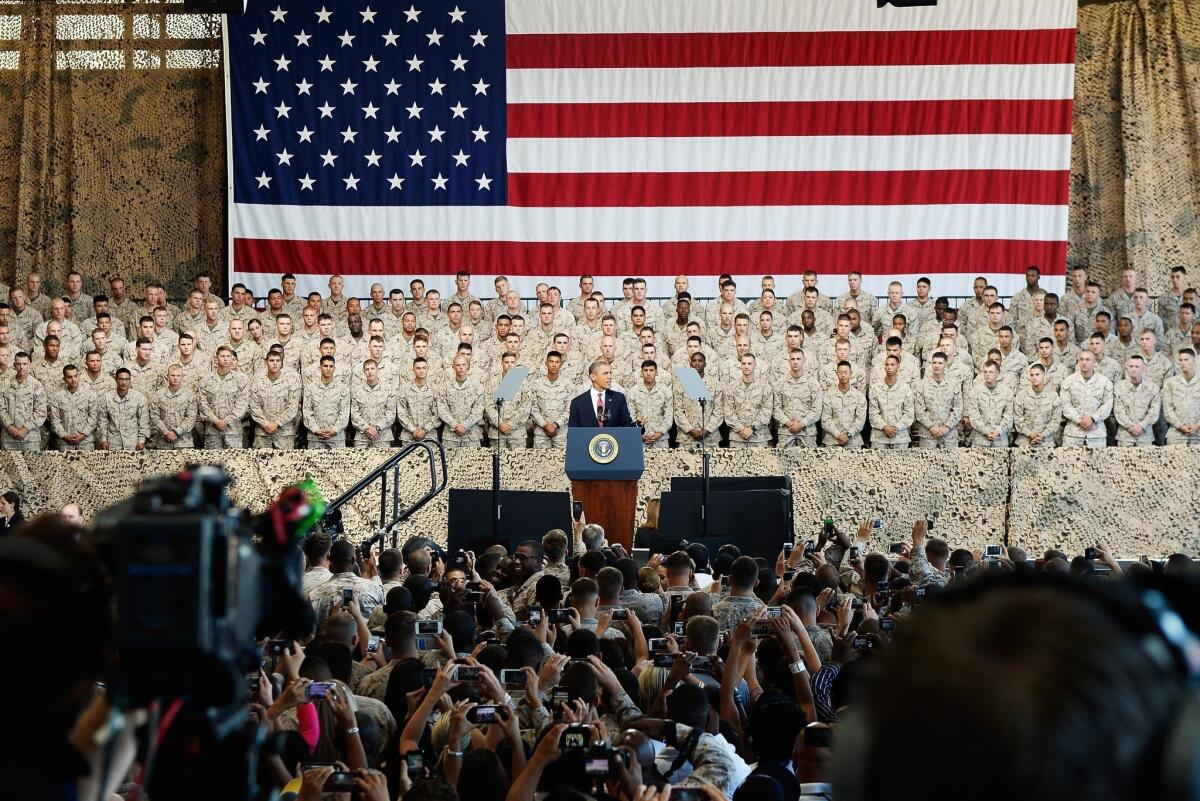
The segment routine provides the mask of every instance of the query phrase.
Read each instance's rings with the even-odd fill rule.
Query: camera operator
[[[0,760],[5,778],[2,796],[17,799],[76,799],[81,790],[93,797],[108,797],[132,766],[137,750],[135,731],[148,719],[144,708],[124,712],[119,729],[113,725],[115,714],[98,682],[105,678],[112,642],[112,627],[108,616],[109,590],[94,550],[78,543],[79,529],[56,516],[36,517],[0,542],[0,637],[9,647],[8,656],[0,661],[0,681],[10,689],[4,704],[6,724],[0,728]],[[67,650],[44,659],[40,649],[64,621],[70,621],[71,636]],[[98,732],[111,730],[111,738],[98,742]]]

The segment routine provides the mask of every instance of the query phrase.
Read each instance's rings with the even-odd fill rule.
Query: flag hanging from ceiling
[[[327,276],[339,272],[356,295],[377,279],[390,289],[412,276],[441,276],[444,289],[461,268],[483,280],[503,273],[527,294],[536,280],[553,279],[570,295],[577,275],[590,272],[609,291],[623,276],[647,277],[652,294],[669,294],[673,276],[687,273],[700,291],[714,285],[703,276],[773,274],[780,290],[795,290],[807,268],[822,274],[821,286],[841,291],[845,271],[861,270],[867,290],[899,278],[911,293],[917,275],[931,276],[935,294],[969,295],[972,277],[987,274],[1005,295],[1021,287],[1026,266],[1038,265],[1052,287],[1065,271],[1076,14],[1076,0],[941,0],[935,6],[897,7],[861,0],[250,0],[246,14],[228,17],[225,33],[231,277],[263,295],[283,271],[297,274],[302,290],[324,287]]]

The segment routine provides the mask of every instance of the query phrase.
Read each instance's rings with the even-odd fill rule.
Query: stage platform
[[[1057,545],[1072,554],[1101,539],[1121,558],[1200,552],[1200,499],[1193,476],[1200,475],[1200,449],[1175,446],[1154,449],[941,451],[721,450],[712,455],[712,476],[792,476],[796,537],[803,539],[829,514],[842,526],[880,515],[886,521],[876,547],[908,537],[913,520],[933,513],[937,521],[935,532],[958,546],[977,547],[1004,539],[1034,554]],[[223,464],[234,477],[233,499],[257,512],[281,488],[310,474],[329,498],[334,498],[393,452],[361,450],[271,452],[246,450],[125,453],[0,453],[0,490],[17,489],[26,499],[26,514],[57,509],[67,502],[80,502],[85,515],[128,496],[141,478],[173,472],[196,460]],[[502,454],[503,485],[510,490],[568,490],[561,451],[521,451]],[[638,520],[646,501],[669,487],[671,476],[698,475],[699,455],[680,451],[648,451],[639,488]],[[490,450],[448,451],[450,487],[490,489]],[[403,527],[403,534],[422,534],[444,543],[449,494],[443,493]],[[345,510],[347,533],[356,539],[369,532],[378,513],[378,494],[367,493],[359,507]],[[425,491],[428,477],[413,469],[411,498]]]

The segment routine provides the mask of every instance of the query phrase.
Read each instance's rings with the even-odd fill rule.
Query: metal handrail
[[[362,546],[364,550],[375,545],[390,533],[392,537],[391,546],[396,546],[396,526],[410,518],[446,488],[448,477],[445,451],[441,443],[435,440],[421,440],[408,443],[398,452],[361,479],[353,486],[327,506],[322,523],[328,529],[341,533],[341,508],[369,488],[377,479],[380,483],[380,506],[379,525],[372,536],[363,541]],[[430,486],[428,491],[412,504],[401,509],[399,492],[401,462],[420,450],[426,453],[430,471]],[[388,479],[391,475],[391,517],[388,516]]]

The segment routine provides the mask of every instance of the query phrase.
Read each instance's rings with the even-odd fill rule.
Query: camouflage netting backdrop
[[[189,15],[184,26],[179,2],[110,3],[0,0],[0,59],[0,278],[6,282],[37,268],[56,291],[71,268],[87,276],[86,291],[97,291],[114,271],[129,278],[136,294],[151,276],[165,284],[171,298],[181,298],[190,275],[201,269],[224,274],[225,180],[223,85],[217,17]],[[1194,96],[1200,64],[1200,0],[1130,0],[1080,9],[1070,227],[1070,263],[1089,265],[1107,289],[1113,288],[1126,261],[1138,266],[1153,293],[1165,289],[1170,266],[1185,264],[1193,275],[1200,271],[1200,238],[1195,201],[1200,161]]]
[[[35,0],[0,4],[0,15],[20,15],[18,42],[0,42],[0,50],[18,47],[16,69],[0,69],[0,279],[9,283],[33,270],[41,271],[52,291],[60,289],[68,271],[78,269],[85,277],[85,292],[107,291],[107,276],[121,273],[137,293],[151,279],[164,283],[171,298],[181,296],[186,281],[200,269],[224,275],[225,183],[223,77],[220,67],[220,25],[217,16],[182,15],[180,2],[74,3]]]

